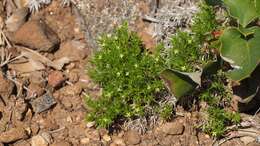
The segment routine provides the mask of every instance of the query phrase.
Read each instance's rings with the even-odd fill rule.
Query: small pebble
[[[84,138],[80,140],[80,143],[83,144],[87,144],[91,141],[90,140],[89,138]]]
[[[111,141],[111,137],[107,134],[105,134],[102,138],[106,141],[108,142]]]

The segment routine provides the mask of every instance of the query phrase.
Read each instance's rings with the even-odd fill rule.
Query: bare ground
[[[34,21],[44,21],[49,28],[57,34],[59,41],[51,41],[54,37],[41,38],[40,35],[47,35],[39,31],[35,40],[30,40],[32,34],[28,33],[30,30],[23,29],[22,33],[18,33],[23,26],[19,26],[16,31],[11,31],[4,25],[3,31],[10,43],[9,48],[7,43],[3,44],[1,55],[9,53],[12,59],[27,51],[27,55],[14,61],[1,65],[0,84],[0,93],[1,97],[0,106],[0,145],[15,146],[77,146],[81,145],[92,146],[122,146],[126,145],[149,146],[210,146],[216,141],[210,137],[197,129],[204,122],[200,120],[203,115],[195,110],[188,112],[178,108],[176,117],[172,121],[168,122],[158,121],[156,126],[142,134],[130,129],[123,128],[112,133],[105,129],[96,129],[91,122],[85,122],[84,117],[87,111],[84,104],[84,98],[86,94],[95,97],[100,95],[100,91],[99,87],[91,82],[85,71],[85,66],[91,53],[99,49],[96,40],[101,33],[111,33],[115,27],[119,25],[124,21],[128,21],[131,28],[137,32],[143,40],[145,45],[152,50],[157,41],[163,40],[167,45],[170,33],[174,33],[177,27],[186,27],[196,9],[192,4],[186,5],[184,0],[178,3],[185,8],[182,13],[187,12],[177,19],[176,13],[169,14],[166,16],[162,15],[169,9],[174,8],[177,1],[171,1],[163,0],[158,3],[152,0],[131,0],[127,1],[117,0],[98,0],[78,1],[75,5],[68,7],[61,7],[59,0],[53,2],[48,6],[43,8],[40,12],[30,15],[23,23]],[[247,138],[245,141],[235,137],[222,144],[225,146],[235,145],[242,146],[251,143],[251,146],[257,146],[257,143],[252,143],[255,139]],[[7,12],[14,13],[15,8],[6,8],[10,7],[11,3],[3,5],[0,1],[0,16],[5,21]],[[44,47],[58,43],[52,51],[40,51],[38,45],[43,42]],[[49,62],[54,62],[66,56],[69,61],[63,62],[61,69]],[[260,117],[251,117],[245,114],[245,118],[251,119],[254,118],[254,123],[258,126]],[[43,26],[34,25],[30,24],[29,28],[41,31]],[[18,43],[16,42],[19,35],[28,39]],[[34,49],[33,53],[29,54],[30,50]],[[52,36],[55,34],[49,33],[48,36]],[[38,38],[41,43],[36,43]],[[34,52],[40,52],[38,55]],[[18,18],[24,17],[19,15]]]

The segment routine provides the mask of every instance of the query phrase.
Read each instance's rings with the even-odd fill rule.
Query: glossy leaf
[[[205,65],[203,68],[202,76],[216,74],[221,67],[221,65],[220,61],[216,60],[217,61],[210,61],[206,64]]]
[[[258,0],[254,0],[255,2],[256,9],[258,14],[259,17],[260,15],[260,1]]]
[[[166,69],[160,75],[169,91],[178,99],[184,96],[193,91],[199,84],[200,86],[201,73],[184,73],[174,70]]]
[[[259,0],[224,0],[224,3],[227,7],[229,11],[229,14],[233,17],[237,19],[239,23],[240,24],[244,27],[245,27],[251,22],[259,16],[257,11],[256,4],[259,5],[258,2],[254,2]]]
[[[255,30],[259,27],[254,26],[254,27],[247,28],[239,27],[238,30],[241,34],[242,33],[243,36],[246,37],[250,35],[254,34]]]
[[[249,32],[253,31],[252,38],[245,36],[236,28],[229,28],[225,30],[223,34],[220,38],[221,43],[220,54],[223,60],[227,61],[233,68],[228,74],[230,78],[236,81],[239,81],[246,78],[250,76],[250,75],[258,65],[260,58],[260,28],[255,27],[254,29],[250,28],[250,30],[243,30]]]

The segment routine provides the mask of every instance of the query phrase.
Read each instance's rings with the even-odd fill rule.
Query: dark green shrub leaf
[[[251,32],[249,31],[254,31],[252,38],[248,38],[242,34],[241,33],[237,28],[230,28],[225,30],[223,34],[220,38],[221,44],[221,48],[220,53],[222,58],[226,61],[230,63],[230,64],[234,69],[229,72],[228,73],[229,77],[235,81],[239,81],[246,78],[250,76],[250,75],[258,65],[260,58],[260,29],[256,27],[254,29],[246,30],[242,30],[244,31]]]
[[[199,84],[200,86],[201,74],[202,73],[183,73],[178,71],[167,69],[163,71],[160,76],[163,79],[166,86],[173,95],[179,99],[180,98],[184,96],[193,91]]]
[[[240,24],[244,27],[245,27],[251,22],[258,17],[257,8],[259,8],[259,5],[256,9],[256,4],[260,3],[253,0],[224,0],[224,3],[227,7],[231,16],[237,19],[239,23]]]
[[[206,64],[205,65],[203,68],[203,71],[202,76],[216,74],[219,69],[220,69],[221,65],[220,66],[220,61],[210,61]]]
[[[255,0],[255,4],[258,15],[259,17],[260,15],[260,1],[259,0]]]
[[[238,31],[240,31],[240,33],[241,33],[246,37],[250,35],[254,34],[255,30],[259,27],[253,26],[255,27],[246,28],[240,27],[239,26]]]

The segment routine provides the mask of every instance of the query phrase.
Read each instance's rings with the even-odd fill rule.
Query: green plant
[[[189,90],[184,90],[181,96],[188,94],[192,89],[195,90],[194,82],[198,81],[198,78],[204,78],[205,72],[209,73],[208,68],[209,69],[215,68],[219,69],[223,69],[227,71],[227,75],[232,81],[239,82],[249,77],[259,64],[260,60],[260,28],[253,25],[253,21],[260,16],[260,2],[251,0],[224,0],[223,2],[224,6],[226,6],[231,17],[235,18],[238,22],[237,26],[232,26],[225,29],[218,40],[213,41],[220,43],[219,53],[213,53],[214,58],[218,58],[217,60],[213,60],[209,58],[208,60],[203,60],[202,65],[202,77],[198,73],[197,77],[186,76],[179,77],[176,71],[172,71],[172,73],[166,72],[169,74],[165,76],[165,72],[162,72],[165,82],[174,83],[174,85],[169,85],[168,83],[169,88],[173,94],[177,93],[176,89],[183,89],[189,84],[189,86],[193,86],[193,88]],[[213,15],[213,10],[210,10],[210,7],[204,6],[202,8],[202,12],[199,12],[197,16],[192,27],[195,32],[194,36],[198,36],[199,40],[201,40],[202,36],[206,37],[206,31],[212,31],[211,29],[218,27],[212,23],[214,22]],[[200,42],[200,47],[204,43],[212,43],[207,39],[202,42],[195,39],[194,42]],[[183,63],[183,66],[189,66],[190,62],[186,59]],[[255,87],[255,92],[249,93],[254,96],[257,91]],[[211,65],[215,66],[217,63],[218,67],[210,67]],[[251,27],[247,26],[251,23]],[[227,62],[231,67],[228,67]],[[221,63],[221,62],[225,61],[226,63]]]
[[[169,104],[165,104],[165,105],[159,107],[159,111],[160,117],[161,117],[165,120],[170,120],[172,116],[173,112],[173,105]]]
[[[218,137],[224,134],[226,130],[226,126],[233,124],[237,124],[240,120],[239,114],[226,111],[230,104],[232,93],[231,87],[227,87],[228,81],[226,77],[230,77],[230,73],[236,70],[225,72],[230,69],[227,64],[222,62],[227,61],[233,68],[238,69],[243,68],[240,72],[244,71],[244,76],[249,75],[254,69],[259,61],[258,54],[259,49],[256,40],[258,40],[258,32],[254,27],[249,29],[247,28],[240,29],[235,33],[227,33],[230,29],[225,30],[219,40],[218,37],[212,36],[212,32],[220,27],[215,20],[215,16],[213,8],[202,3],[200,6],[201,10],[195,17],[194,21],[191,27],[193,32],[190,34],[183,32],[179,32],[175,35],[179,37],[173,37],[173,46],[169,56],[173,58],[169,69],[165,69],[161,74],[161,76],[169,90],[178,99],[188,95],[191,96],[196,89],[200,89],[196,93],[200,92],[199,99],[201,101],[205,101],[208,105],[206,112],[208,116],[204,119],[206,122],[202,129],[213,136]],[[215,47],[220,46],[220,55],[218,51],[211,51],[211,47]],[[236,62],[241,63],[241,66],[233,66]],[[189,69],[184,70],[180,67],[185,66]],[[174,56],[174,52],[178,52],[179,53]],[[184,55],[177,56],[182,53]],[[242,74],[238,73],[238,77]],[[244,42],[240,43],[242,39]],[[196,53],[195,57],[192,55]],[[247,54],[244,56],[241,54]],[[203,45],[207,44],[206,47]]]
[[[251,0],[236,0],[236,2],[233,0],[224,0],[224,3],[227,8],[229,13],[231,17],[235,18],[238,22],[238,26],[232,26],[225,29],[220,39],[221,45],[220,52],[222,59],[229,63],[232,67],[228,74],[231,79],[235,81],[240,81],[246,78],[248,78],[255,69],[259,63],[260,59],[260,28],[257,26],[246,27],[252,22],[256,19],[256,18],[260,16],[260,2]]]
[[[162,82],[159,77],[163,80],[165,85],[168,89],[178,100],[185,96],[190,96],[199,95],[198,99],[207,103],[205,123],[202,128],[206,132],[218,138],[226,132],[226,126],[239,123],[240,119],[239,114],[228,110],[232,95],[232,87],[226,86],[235,81],[243,84],[245,80],[251,78],[251,74],[259,64],[260,60],[260,28],[254,25],[254,20],[260,16],[260,2],[251,0],[223,0],[223,5],[226,6],[230,16],[239,22],[234,26],[233,22],[229,23],[230,27],[220,31],[220,38],[211,34],[220,26],[216,21],[213,7],[207,6],[205,2],[200,5],[201,11],[196,15],[191,26],[192,31],[191,33],[179,31],[172,38],[172,47],[168,49],[164,49],[161,57],[159,53],[151,54],[148,53],[135,33],[128,31],[127,24],[120,27],[115,33],[110,36],[103,36],[100,40],[100,45],[102,50],[96,53],[91,60],[91,65],[88,70],[91,78],[102,87],[103,91],[102,96],[97,99],[92,99],[88,96],[86,100],[90,112],[87,117],[88,120],[95,121],[98,126],[103,127],[108,127],[119,118],[134,118],[142,116],[149,116],[148,109],[153,109],[166,120],[170,118],[172,113],[172,104],[159,105],[158,99],[155,95],[160,93],[164,88]],[[245,98],[247,104],[256,94],[258,87],[250,88],[250,98]]]
[[[209,57],[204,57],[207,56],[203,54],[209,54],[203,50],[203,44],[205,41],[205,39],[208,39],[212,37],[211,32],[217,28],[217,23],[215,19],[215,16],[214,11],[212,7],[205,4],[206,3],[201,3],[200,6],[200,10],[194,17],[191,27],[192,32],[190,33],[181,31],[177,31],[176,35],[173,36],[171,41],[172,47],[168,50],[167,55],[166,63],[168,67],[168,68],[176,70],[183,72],[194,72],[200,69],[204,63],[210,59]]]
[[[207,78],[207,84],[209,84],[207,88],[206,86],[204,90],[203,89],[199,97],[200,101],[204,101],[208,103],[211,106],[219,107],[223,107],[223,105],[231,103],[232,91],[229,87],[226,86],[227,80],[226,76],[224,75],[226,74],[221,71],[220,71],[216,74],[214,74]]]
[[[178,31],[177,31],[176,35],[172,37],[172,42],[171,40],[172,45],[167,54],[168,54],[168,58],[166,59],[168,67],[172,69],[175,69],[184,72],[192,72],[196,70],[196,64],[198,64],[201,56],[200,52],[198,48],[198,43],[196,42],[195,41],[192,35],[186,32]]]
[[[191,29],[195,36],[198,42],[203,43],[207,37],[210,37],[212,31],[214,31],[217,27],[216,16],[213,7],[208,5],[204,2],[202,2],[199,6],[200,10],[194,17],[193,22],[191,26]]]
[[[161,74],[161,76],[169,90],[178,98],[186,95],[195,90],[198,85],[200,85],[201,79],[200,79],[203,72],[210,71],[205,67],[210,68],[208,64],[216,64],[214,62],[216,58],[217,54],[212,53],[208,48],[209,47],[204,45],[206,41],[210,42],[211,37],[213,39],[211,32],[215,30],[218,25],[215,19],[214,11],[212,7],[208,5],[204,2],[200,4],[200,10],[194,17],[193,22],[191,26],[192,32],[190,33],[181,31],[177,31],[176,35],[172,37],[172,47],[168,50],[166,60],[166,66],[169,68],[164,70]]]
[[[223,135],[224,134],[226,130],[226,126],[228,125],[237,124],[239,123],[241,119],[239,114],[237,113],[230,112],[226,111],[223,109],[216,107],[209,107],[207,110],[207,120],[206,124],[204,124],[202,128],[205,132],[210,134],[215,137],[219,137]]]
[[[159,78],[159,73],[163,67],[160,56],[153,54],[154,55],[149,54],[143,46],[142,43],[135,33],[129,31],[126,23],[116,30],[116,32],[110,36],[103,36],[100,40],[101,51],[97,52],[90,61],[91,65],[88,69],[88,73],[92,79],[102,87],[103,91],[102,95],[99,99],[95,100],[87,98],[86,102],[90,111],[86,118],[91,121],[96,121],[96,124],[101,127],[109,127],[113,122],[119,118],[132,118],[142,116],[146,116],[150,113],[146,113],[146,108],[157,106],[155,95],[163,89],[162,81]]]
[[[210,77],[208,82],[210,82],[209,86],[204,90],[202,92],[199,97],[200,101],[205,101],[208,105],[209,106],[206,110],[206,115],[207,115],[204,120],[207,122],[202,126],[202,130],[207,133],[215,137],[219,137],[223,135],[226,131],[226,127],[230,125],[237,124],[240,122],[240,116],[238,113],[227,111],[225,108],[229,107],[231,102],[232,92],[225,84],[226,82],[226,78],[225,73],[221,72],[218,72],[218,74],[212,75],[214,77]]]

